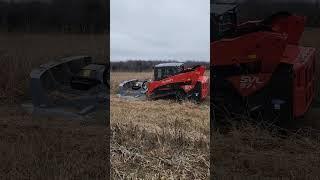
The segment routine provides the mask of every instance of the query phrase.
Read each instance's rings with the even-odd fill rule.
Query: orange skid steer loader
[[[279,12],[263,20],[251,21],[240,24],[237,21],[237,5],[213,4],[211,10],[211,66],[210,70],[212,75],[211,90],[213,109],[216,120],[239,117],[244,114],[265,120],[269,120],[280,124],[289,122],[304,115],[310,107],[315,95],[315,73],[316,69],[315,52],[315,48],[311,47],[304,47],[298,44],[304,30],[305,17],[285,12]]]

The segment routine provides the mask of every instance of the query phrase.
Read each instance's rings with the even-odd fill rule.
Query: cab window
[[[179,73],[178,68],[174,67],[163,67],[161,68],[157,68],[155,71],[155,80],[160,80],[176,74]]]

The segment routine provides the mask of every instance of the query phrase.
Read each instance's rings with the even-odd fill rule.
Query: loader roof
[[[182,65],[185,63],[162,63],[154,66],[158,68],[159,67],[177,67]]]
[[[210,5],[210,14],[217,15],[215,16],[219,16],[223,14],[224,14],[229,11],[233,11],[233,10],[238,7],[237,6],[236,4],[222,3],[215,3]]]
[[[96,64],[90,64],[86,66],[81,69],[92,70],[101,70],[105,69],[105,66],[104,65]]]

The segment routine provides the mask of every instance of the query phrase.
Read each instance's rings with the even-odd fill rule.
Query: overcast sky
[[[110,3],[111,18],[110,16],[111,42],[111,60],[115,61],[133,59],[142,59],[147,60],[152,59],[159,60],[172,59],[181,61],[190,60],[209,61],[210,24],[209,17],[210,4],[209,0],[132,0],[111,0]]]

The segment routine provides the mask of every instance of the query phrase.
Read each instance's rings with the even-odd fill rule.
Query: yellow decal
[[[83,72],[83,76],[88,77],[90,76],[91,71],[89,70],[84,70]]]
[[[248,59],[256,59],[257,58],[256,54],[250,54],[252,55],[248,55]]]

